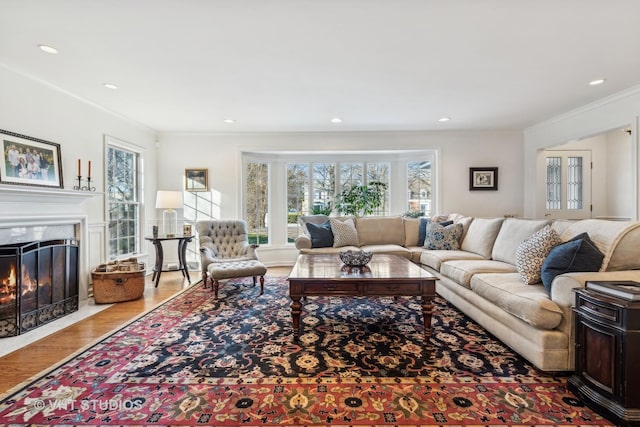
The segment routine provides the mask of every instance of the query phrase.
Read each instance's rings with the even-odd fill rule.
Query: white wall
[[[608,132],[558,146],[552,150],[591,150],[593,163],[592,174],[591,196],[593,206],[592,217],[623,218],[630,219],[634,212],[633,203],[633,198],[628,196],[632,193],[632,147],[631,136],[622,129],[615,129]],[[542,164],[542,175],[546,165]],[[542,150],[539,155],[543,157]]]
[[[98,193],[104,192],[104,134],[145,147],[146,194],[145,203],[152,210],[143,216],[154,218],[156,162],[155,133],[150,130],[69,95],[0,66],[0,128],[9,131],[60,144],[64,189],[71,190],[77,175],[77,160],[82,159],[83,175],[86,175],[87,160],[92,160],[92,178]],[[87,241],[80,242],[81,251],[90,252],[86,255],[90,266],[106,261],[105,247],[106,223],[103,195],[98,195],[82,202],[79,212],[88,216],[88,234]],[[34,206],[16,205],[14,213],[4,209],[0,215],[27,215],[31,212],[45,213],[34,196]],[[62,213],[71,209],[67,204],[47,204],[46,213]],[[81,277],[82,285],[86,286],[89,277]],[[70,210],[77,215],[78,206]],[[30,187],[22,187],[27,194]]]
[[[331,152],[369,150],[418,150],[433,149],[439,152],[439,204],[434,212],[443,213],[458,212],[465,215],[484,216],[522,215],[523,197],[522,193],[523,177],[521,172],[522,146],[522,134],[517,132],[361,132],[337,133],[250,133],[206,134],[163,134],[159,135],[158,167],[161,172],[158,178],[158,188],[165,190],[179,190],[184,187],[184,168],[207,168],[209,172],[209,185],[219,199],[219,218],[241,218],[241,152],[246,151],[326,151]],[[469,191],[469,167],[499,167],[499,191]],[[276,258],[287,250],[273,247],[271,251],[280,251]],[[269,248],[261,248],[261,254],[267,252]]]
[[[640,186],[640,174],[638,173],[639,151],[638,123],[640,115],[640,85],[617,94],[587,105],[526,129],[524,133],[524,214],[529,217],[540,218],[544,216],[543,204],[539,202],[542,194],[536,186],[540,178],[540,171],[537,165],[540,150],[560,145],[573,140],[578,140],[607,132],[612,130],[630,126],[632,131],[630,154],[630,173],[627,184],[620,189],[615,189],[620,193],[620,197],[627,197],[632,206],[630,217],[634,220],[639,220],[638,214],[640,210],[640,197],[638,193]]]
[[[606,203],[608,210],[607,215],[613,217],[627,218],[634,213],[633,197],[630,197],[633,191],[633,180],[634,174],[632,169],[633,165],[632,159],[633,147],[632,136],[626,132],[615,130],[607,134],[607,187],[606,192],[607,198]]]
[[[220,213],[222,218],[234,218],[240,216],[241,166],[241,151],[323,151],[336,152],[354,150],[412,150],[437,149],[440,154],[440,205],[437,212],[457,212],[477,216],[501,216],[505,214],[522,214],[522,178],[520,162],[522,158],[522,135],[516,132],[393,132],[354,132],[346,133],[250,133],[197,135],[191,134],[163,134],[159,135],[158,168],[162,172],[158,178],[158,188],[169,190],[183,189],[184,168],[208,168],[210,187],[220,193]],[[469,191],[468,167],[499,167],[499,191]]]

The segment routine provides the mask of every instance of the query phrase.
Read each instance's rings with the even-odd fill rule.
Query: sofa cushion
[[[640,221],[633,223],[628,223],[628,227],[623,230],[618,237],[617,241],[610,258],[606,266],[606,271],[640,270]]]
[[[587,232],[594,243],[605,256],[600,271],[608,271],[640,268],[640,245],[639,243],[640,233],[633,233],[640,226],[640,222],[614,221],[599,219],[586,219],[573,222],[561,235],[562,241],[567,241],[571,238],[583,232]],[[622,248],[616,247],[622,243]],[[627,240],[630,236],[632,240]]]
[[[361,246],[360,249],[374,253],[374,254],[379,253],[393,255],[395,255],[409,259],[411,259],[412,254],[411,250],[399,245],[391,244],[382,244],[380,245],[369,245]]]
[[[502,261],[515,265],[516,263],[516,252],[520,244],[536,232],[550,223],[548,220],[534,220],[518,218],[506,218],[503,222],[493,247],[491,258],[495,260]]]
[[[563,316],[562,309],[550,299],[549,295],[541,284],[528,286],[524,286],[518,273],[506,274],[499,274],[489,273],[487,274],[478,274],[473,276],[470,287],[476,294],[491,302],[505,311],[537,328],[550,330],[558,326],[562,320]]]
[[[417,246],[420,222],[420,218],[403,217],[403,220],[405,236],[405,247],[413,247]]]
[[[353,251],[357,251],[361,250],[360,247],[354,246],[344,246],[342,247],[330,247],[302,249],[298,250],[300,254],[338,254],[342,251],[352,250]]]
[[[474,253],[460,250],[424,250],[420,256],[420,263],[436,270],[440,271],[442,263],[455,260],[485,260],[482,256]]]
[[[598,249],[589,237],[587,233],[582,233],[572,239],[553,248],[549,253],[542,265],[541,276],[543,284],[547,292],[551,292],[551,285],[553,280],[557,275],[572,272],[594,272],[599,271],[605,255]]]
[[[327,215],[320,214],[316,215],[303,215],[298,217],[298,223],[302,231],[305,236],[310,237],[307,225],[305,224],[310,223],[319,225],[329,221],[329,217]]]
[[[305,224],[307,228],[311,239],[312,248],[327,247],[332,247],[334,242],[334,238],[333,233],[331,229],[330,221],[326,221],[325,223],[319,225],[309,222]]]
[[[535,233],[520,244],[516,252],[516,267],[524,283],[529,285],[541,282],[541,270],[543,262],[553,247],[561,243],[559,236],[551,226],[549,224]]]
[[[427,225],[424,244],[424,247],[431,250],[458,250],[463,230],[462,224],[449,224],[445,226],[432,222]]]
[[[393,244],[403,246],[405,242],[405,234],[403,220],[402,216],[390,216],[388,217],[360,217],[355,219],[355,227],[357,231],[358,240],[360,245]]]
[[[444,262],[441,266],[440,273],[461,285],[469,288],[471,279],[475,274],[486,273],[509,273],[516,272],[516,268],[513,265],[499,261],[487,260],[455,260]]]
[[[356,230],[354,221],[350,218],[343,220],[336,218],[330,218],[331,227],[334,237],[334,247],[340,247],[352,245],[355,246],[359,246],[358,234]]]
[[[418,246],[426,246],[425,242],[429,237],[429,226],[432,224],[438,224],[444,227],[448,226],[454,223],[454,221],[450,220],[445,221],[435,222],[428,218],[421,218],[420,223],[418,239]],[[461,240],[462,239],[458,239],[458,246]]]
[[[472,252],[481,255],[485,258],[490,259],[492,250],[496,238],[498,234],[504,218],[474,218],[470,225],[465,237],[461,245],[461,250]]]

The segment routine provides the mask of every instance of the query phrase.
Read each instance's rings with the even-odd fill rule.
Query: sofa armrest
[[[551,290],[551,299],[560,306],[570,307],[575,305],[575,294],[573,290],[577,288],[584,288],[587,281],[640,281],[640,270],[627,270],[623,271],[599,272],[587,272],[567,273],[559,275],[553,280]]]
[[[311,240],[309,237],[304,235],[299,235],[295,240],[295,245],[296,249],[300,250],[303,249],[310,249],[312,246]]]

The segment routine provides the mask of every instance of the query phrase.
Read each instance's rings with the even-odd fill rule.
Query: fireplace
[[[58,239],[52,240],[9,244],[0,246],[0,337],[15,336],[33,329],[39,326],[78,310],[79,271],[78,254],[78,241],[74,239]]]

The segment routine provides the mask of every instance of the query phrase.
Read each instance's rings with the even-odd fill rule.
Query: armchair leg
[[[264,291],[264,276],[260,276],[260,295],[263,295]]]
[[[216,300],[218,299],[219,283],[218,279],[214,279],[213,282],[213,283],[214,299]]]

